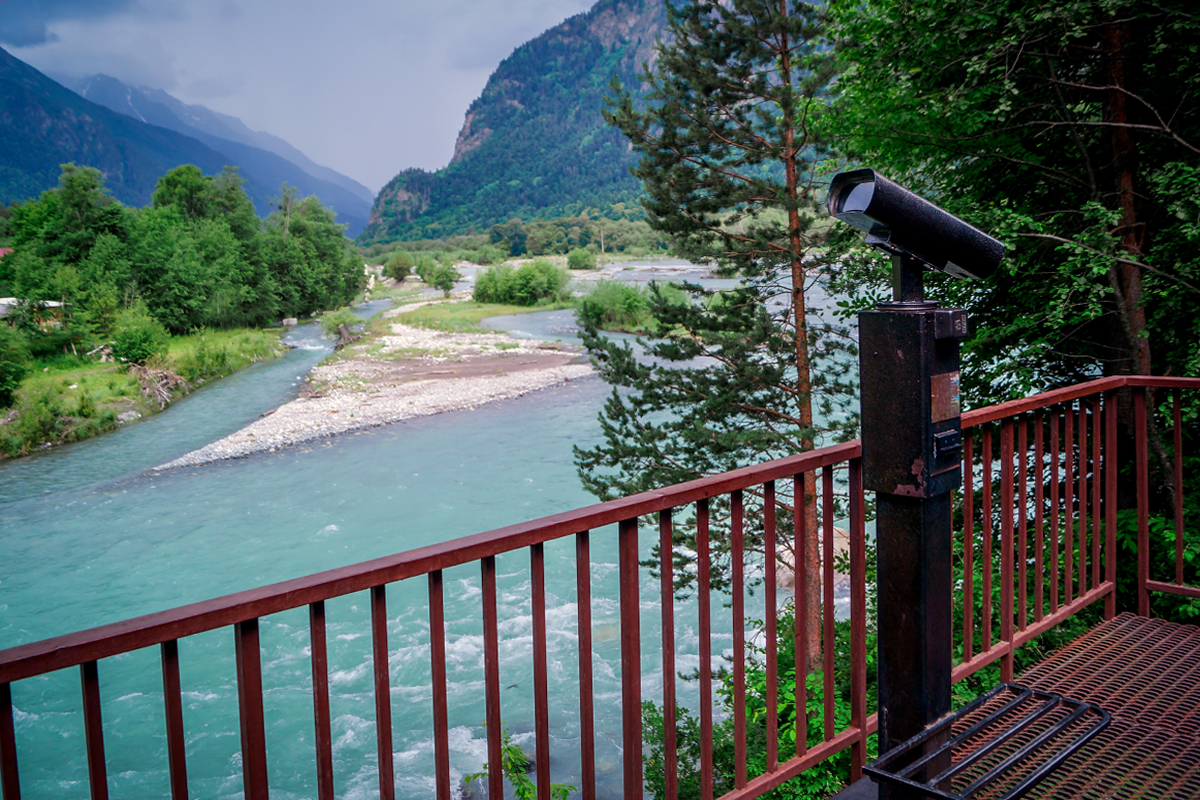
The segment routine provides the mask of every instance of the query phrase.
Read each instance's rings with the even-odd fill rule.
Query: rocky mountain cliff
[[[635,160],[624,138],[604,123],[601,113],[614,74],[629,88],[638,88],[641,65],[653,58],[656,38],[666,26],[666,11],[662,0],[600,0],[590,11],[572,17],[515,50],[492,74],[481,96],[469,106],[450,165],[436,172],[412,169],[400,173],[382,189],[373,206],[368,227],[359,238],[362,243],[433,237],[478,230],[513,217],[555,216],[634,199],[640,188],[627,169]]]

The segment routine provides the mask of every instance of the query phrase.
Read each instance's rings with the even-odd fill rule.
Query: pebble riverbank
[[[248,456],[368,427],[384,425],[415,417],[467,409],[520,396],[593,374],[592,366],[578,362],[578,354],[557,343],[517,338],[497,333],[448,333],[392,323],[389,333],[346,348],[341,357],[314,368],[308,378],[308,394],[289,402],[236,433],[156,468],[162,470]],[[400,307],[385,314],[389,318],[408,309]]]

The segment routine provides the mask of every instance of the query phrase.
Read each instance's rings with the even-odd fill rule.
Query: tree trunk
[[[1144,254],[1143,225],[1137,217],[1135,180],[1136,166],[1136,150],[1129,127],[1124,67],[1125,47],[1129,39],[1128,22],[1115,22],[1103,28],[1107,47],[1107,64],[1111,88],[1108,103],[1108,120],[1113,123],[1111,138],[1117,197],[1121,214],[1120,231],[1122,247],[1129,261],[1140,261]],[[1136,264],[1122,262],[1119,267],[1121,293],[1117,300],[1129,349],[1129,370],[1134,374],[1147,375],[1151,374],[1150,343],[1146,329],[1146,317],[1143,303],[1142,270]]]
[[[789,243],[791,251],[792,307],[795,332],[796,386],[798,401],[798,416],[801,428],[800,451],[809,451],[814,448],[811,388],[811,368],[806,319],[805,286],[799,214],[796,204],[799,196],[794,110],[789,100],[783,107],[784,160],[786,173],[786,191],[790,202],[788,212]],[[796,514],[803,506],[804,534],[806,559],[802,567],[805,571],[807,616],[803,621],[809,672],[820,669],[822,662],[821,565],[818,548],[819,542],[816,497],[816,474],[810,471],[804,474],[804,498],[795,498]],[[792,88],[789,37],[783,35],[780,49],[780,71],[786,92]],[[779,14],[786,17],[788,12],[786,0],[779,0]]]

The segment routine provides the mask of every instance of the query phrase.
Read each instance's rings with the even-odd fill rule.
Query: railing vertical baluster
[[[5,800],[20,800],[20,787],[11,688],[10,683],[0,683],[0,796]]]
[[[1001,640],[1008,646],[1001,662],[1001,681],[1011,681],[1013,672],[1012,652],[1014,613],[1014,510],[1014,488],[1013,473],[1014,463],[1013,422],[1011,417],[1002,420],[1000,433],[1001,467],[1001,512],[1000,516],[1001,534]]]
[[[974,494],[973,490],[974,480],[973,454],[974,448],[974,429],[968,429],[965,433],[963,470],[964,536],[963,583],[963,663],[969,662],[973,656],[974,618],[973,571]]]
[[[581,793],[584,800],[596,800],[592,642],[590,542],[588,530],[576,534],[577,610],[578,649],[580,695],[581,771]]]
[[[373,654],[373,663],[380,793],[381,800],[392,800],[394,792],[393,740],[389,658],[387,631],[386,587],[381,585],[370,589]]]
[[[1075,451],[1073,441],[1075,419],[1073,405],[1068,404],[1064,417],[1064,512],[1064,575],[1063,584],[1064,604],[1069,604],[1073,601],[1075,546],[1075,513],[1073,492],[1075,471]]]
[[[531,599],[533,638],[533,665],[536,771],[538,800],[550,800],[550,781],[548,687],[545,572],[544,544],[537,543],[530,546],[531,581]]]
[[[309,604],[311,664],[318,796],[320,800],[333,800],[334,794],[331,723],[328,676],[328,662],[325,605],[322,600]]]
[[[765,625],[766,709],[766,770],[769,774],[778,768],[777,625],[776,573],[778,565],[776,551],[776,524],[775,485],[772,480],[763,486],[763,506],[765,583]]]
[[[1101,490],[1102,456],[1101,449],[1102,413],[1100,395],[1095,395],[1092,404],[1092,501],[1091,507],[1092,535],[1091,557],[1092,565],[1091,585],[1093,589],[1100,587],[1101,550],[1100,546],[1101,534]]]
[[[672,509],[664,509],[659,513],[659,543],[660,565],[662,650],[664,738],[664,796],[670,800],[678,796],[678,778],[676,712],[675,637],[674,624],[673,543]]]
[[[1146,389],[1136,386],[1133,390],[1134,395],[1136,459],[1138,549],[1138,615],[1145,617],[1149,617],[1149,593],[1147,587],[1149,576],[1149,545],[1148,522],[1149,490],[1147,441],[1147,428]]]
[[[981,568],[982,572],[982,596],[981,625],[982,645],[981,652],[985,653],[991,649],[992,629],[992,590],[993,568],[992,551],[993,545],[992,508],[992,429],[990,425],[983,429],[982,473],[981,478],[983,493],[983,517],[982,521],[983,545]]]
[[[160,647],[160,653],[164,692],[165,727],[167,742],[170,787],[172,800],[188,800],[188,790],[185,745],[178,647],[178,641],[173,639],[162,643]]]
[[[444,583],[442,570],[432,570],[428,576],[432,704],[436,800],[450,800],[452,793],[450,765],[448,711],[448,692],[446,666],[446,634],[444,604]]]
[[[833,520],[833,491],[831,467],[824,467],[822,474],[822,539],[821,547],[822,563],[821,578],[822,582],[823,640],[823,724],[825,741],[831,740],[834,734],[834,668],[835,642],[833,568],[834,543]]]
[[[269,800],[269,792],[266,751],[259,627],[259,619],[253,618],[235,624],[235,645],[239,708],[244,796],[249,800]]]
[[[1173,467],[1175,534],[1175,583],[1183,585],[1183,533],[1184,529],[1183,506],[1183,458],[1180,390],[1176,388],[1173,393],[1173,438],[1174,442]]]
[[[807,679],[809,661],[808,654],[808,568],[809,559],[804,506],[804,493],[805,477],[803,473],[793,476],[793,567],[795,622],[793,634],[795,677],[794,689],[796,700],[795,729],[796,755],[801,756],[807,752]]]
[[[1015,423],[1018,432],[1017,461],[1018,555],[1018,596],[1017,629],[1024,632],[1028,623],[1028,605],[1027,601],[1028,589],[1027,561],[1028,551],[1027,541],[1028,535],[1027,477],[1028,465],[1028,419],[1020,418]]]
[[[624,796],[627,800],[641,800],[643,793],[641,713],[640,617],[638,575],[638,522],[636,517],[620,521],[618,536],[619,560],[619,584],[621,628],[621,668]]]
[[[714,794],[712,737],[713,733],[711,616],[711,601],[710,588],[711,572],[709,538],[709,503],[707,499],[698,500],[696,508],[699,650],[700,665],[699,670],[701,741],[701,800],[713,800]]]
[[[502,726],[500,696],[497,588],[495,556],[487,556],[481,559],[485,689],[485,722],[487,741],[487,774],[490,800],[503,800],[504,793],[502,763]]]
[[[741,490],[731,492],[731,582],[733,626],[734,697],[745,698],[745,621],[744,598],[744,521],[743,494]],[[734,713],[735,787],[739,789],[745,787],[747,768],[746,735],[746,711],[744,702],[735,703]]]
[[[100,693],[97,661],[90,661],[80,664],[83,702],[86,747],[91,800],[107,800],[108,794],[106,763],[104,748]]]
[[[1059,445],[1059,412],[1052,408],[1050,418],[1050,446],[1051,450],[1050,467],[1050,493],[1051,529],[1050,533],[1051,553],[1050,578],[1050,612],[1055,613],[1059,606],[1059,520],[1060,516],[1059,493],[1060,456]]]
[[[1040,621],[1044,615],[1045,568],[1044,551],[1045,480],[1044,417],[1039,411],[1034,418],[1035,431],[1034,442],[1036,471],[1036,480],[1034,485],[1035,501],[1035,573],[1034,577],[1035,593],[1035,606],[1034,611],[1035,621]]]
[[[852,782],[860,779],[866,755],[867,733],[866,694],[866,574],[865,519],[861,464],[861,458],[849,461],[849,489],[850,539],[849,546],[850,570],[851,632],[850,651],[851,673],[851,726],[860,732],[851,749],[851,767],[850,778]]]
[[[1079,566],[1079,597],[1087,595],[1087,404],[1080,398],[1079,405]]]
[[[1105,578],[1111,588],[1104,601],[1104,614],[1106,619],[1112,619],[1116,613],[1116,564],[1117,554],[1116,535],[1117,513],[1118,442],[1117,427],[1117,392],[1111,391],[1105,395],[1105,425],[1104,462],[1105,494],[1104,505],[1106,530],[1105,553]]]

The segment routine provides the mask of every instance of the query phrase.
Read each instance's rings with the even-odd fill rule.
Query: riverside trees
[[[118,311],[140,302],[169,330],[178,334],[203,326],[219,328],[260,324],[282,315],[296,316],[347,303],[362,285],[362,266],[331,212],[311,197],[293,203],[286,223],[275,213],[263,225],[256,216],[235,169],[207,177],[191,164],[179,167],[160,178],[151,206],[142,210],[124,207],[109,195],[98,170],[64,165],[60,186],[13,208],[10,224],[15,251],[0,262],[0,287],[33,304],[54,300],[67,303],[63,331],[55,336],[78,344],[107,336]],[[28,326],[35,339],[44,332]]]

